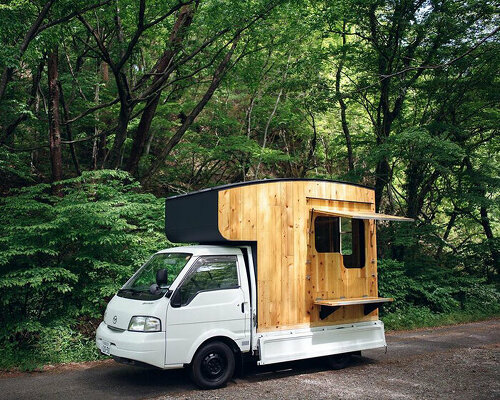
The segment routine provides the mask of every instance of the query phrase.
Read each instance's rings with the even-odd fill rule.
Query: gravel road
[[[0,399],[7,399],[155,399],[279,399],[500,399],[500,319],[476,323],[387,334],[388,350],[386,354],[383,349],[367,351],[348,368],[338,371],[328,370],[322,358],[260,367],[248,365],[243,376],[236,378],[225,388],[213,391],[198,391],[190,382],[185,371],[165,371],[124,366],[110,361],[61,366],[56,367],[46,372],[3,375],[0,379]]]

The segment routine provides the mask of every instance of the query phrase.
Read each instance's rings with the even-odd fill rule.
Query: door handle
[[[244,304],[246,303],[242,302],[241,305],[241,310],[243,314],[245,311],[245,309]]]

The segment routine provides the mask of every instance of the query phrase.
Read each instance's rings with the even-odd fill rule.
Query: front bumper
[[[102,351],[103,341],[110,342],[110,355],[141,362],[161,368],[165,368],[165,332],[142,332],[120,331],[110,329],[104,322],[101,322],[96,332],[96,344],[98,349]]]

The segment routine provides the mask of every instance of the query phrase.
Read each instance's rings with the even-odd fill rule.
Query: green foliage
[[[1,199],[0,230],[0,288],[2,292],[0,322],[3,327],[0,334],[0,344],[22,348],[36,348],[43,353],[41,357],[50,357],[43,352],[56,347],[48,344],[59,337],[54,333],[60,330],[68,338],[77,328],[79,319],[100,317],[107,301],[143,262],[156,251],[169,245],[164,238],[164,210],[163,201],[149,194],[140,193],[140,187],[125,172],[103,170],[95,172],[86,172],[81,177],[60,182],[63,195],[59,197],[52,194],[50,185],[41,184],[13,191],[11,195]],[[73,349],[86,348],[85,339],[80,333],[60,346],[69,346]],[[65,357],[57,350],[55,357]],[[93,335],[92,328],[88,334]]]
[[[90,361],[101,359],[102,357],[96,347],[94,339],[85,336],[77,330],[71,328],[71,323],[68,321],[54,321],[49,327],[43,326],[38,329],[35,336],[29,345],[19,346],[18,341],[2,341],[3,348],[0,360],[0,370],[15,367],[21,370],[34,370],[48,364]]]
[[[448,323],[458,323],[492,316],[500,314],[500,294],[493,285],[486,285],[484,278],[476,278],[460,272],[436,266],[429,266],[419,269],[391,259],[385,259],[378,262],[379,290],[380,296],[394,298],[394,302],[384,306],[381,314],[384,321],[389,329],[410,329],[425,326],[431,326]]]
[[[391,313],[385,314],[381,316],[387,330],[408,330],[420,328],[465,323],[488,319],[498,317],[498,312],[495,314],[481,310],[473,312],[463,311],[458,311],[450,313],[435,313],[426,307],[408,307],[403,312]]]
[[[22,157],[17,153],[13,153],[4,148],[0,148],[0,177],[2,177],[7,181],[33,182],[33,177],[31,176],[31,172],[25,163]]]

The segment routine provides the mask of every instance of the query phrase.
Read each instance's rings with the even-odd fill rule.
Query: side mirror
[[[156,284],[160,287],[168,285],[168,273],[167,269],[161,269],[156,272]]]
[[[154,283],[150,286],[149,291],[150,293],[154,295],[156,295],[160,293],[160,286],[155,283]]]

